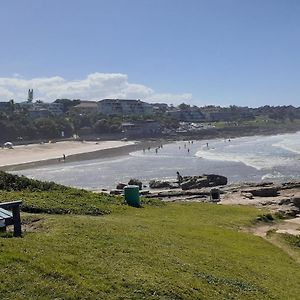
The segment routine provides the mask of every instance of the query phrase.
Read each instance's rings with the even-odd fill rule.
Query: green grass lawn
[[[260,238],[244,232],[240,229],[251,225],[251,221],[262,212],[253,208],[196,203],[188,204],[145,205],[141,208],[131,208],[117,203],[107,206],[112,213],[108,215],[92,216],[86,206],[83,210],[73,209],[71,213],[85,213],[85,215],[59,214],[33,214],[23,213],[23,219],[28,221],[31,232],[26,232],[22,238],[0,238],[0,291],[1,299],[300,299],[300,268],[295,261],[278,248]],[[57,207],[60,201],[51,199]],[[38,206],[38,200],[31,204]],[[94,198],[93,205],[98,202]]]

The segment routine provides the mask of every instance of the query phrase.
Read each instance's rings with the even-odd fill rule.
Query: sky
[[[0,4],[0,101],[7,101],[13,99],[17,102],[26,101],[28,88],[34,88],[34,99],[51,102],[58,98],[90,100],[100,100],[104,98],[120,98],[139,99],[149,102],[162,102],[176,105],[184,102],[196,106],[213,105],[227,106],[232,105],[255,107],[265,105],[289,105],[300,106],[300,1],[296,0],[45,0],[2,0]]]

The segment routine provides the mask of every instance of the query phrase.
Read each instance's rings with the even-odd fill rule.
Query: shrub
[[[14,174],[7,173],[3,171],[0,171],[0,188],[1,190],[12,191],[20,191],[24,190],[35,191],[40,191],[59,190],[63,190],[67,188],[65,186],[57,184],[53,182],[47,182],[30,179],[24,176],[12,175]]]

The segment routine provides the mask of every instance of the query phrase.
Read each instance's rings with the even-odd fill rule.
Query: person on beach
[[[182,182],[183,180],[183,178],[179,172],[178,170],[177,172],[177,179],[179,186]]]
[[[66,155],[64,153],[63,155],[63,161],[67,160],[66,159]]]

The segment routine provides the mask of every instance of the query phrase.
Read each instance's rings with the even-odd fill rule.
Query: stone
[[[140,191],[141,190],[143,185],[142,183],[143,182],[138,179],[133,178],[129,180],[128,185],[135,185],[139,186]]]
[[[149,183],[149,187],[153,189],[166,188],[172,188],[174,184],[173,184],[169,181],[155,180],[151,180]]]
[[[184,176],[181,185],[180,185],[183,190],[194,189],[198,189],[206,187],[211,187],[223,185],[226,185],[228,180],[225,176],[218,175],[212,174],[206,174],[202,176]]]
[[[300,195],[298,194],[296,195],[293,197],[292,196],[291,202],[292,202],[294,206],[298,207],[300,210]]]
[[[118,189],[114,189],[110,191],[110,195],[118,195],[122,194],[123,191]]]
[[[209,182],[210,186],[214,186],[227,185],[228,180],[227,177],[221,175],[209,174],[205,174],[202,176],[205,176]]]
[[[118,189],[123,190],[126,185],[127,184],[122,183],[118,183],[116,187],[116,189]]]
[[[243,192],[241,193],[243,197],[250,199],[253,199],[253,197],[252,193]]]
[[[253,196],[264,197],[274,197],[278,196],[278,188],[276,187],[261,187],[263,188],[252,189],[245,192],[250,192]]]
[[[181,183],[180,187],[181,185],[182,190],[195,189],[199,189],[204,187],[208,187],[209,185],[209,183],[207,179],[199,176],[193,176],[195,177],[191,177],[189,180],[185,180]]]
[[[140,193],[141,196],[148,195],[150,194],[150,191],[148,190],[141,190]]]
[[[282,198],[278,200],[278,205],[289,205],[291,203],[291,199],[289,198]]]

